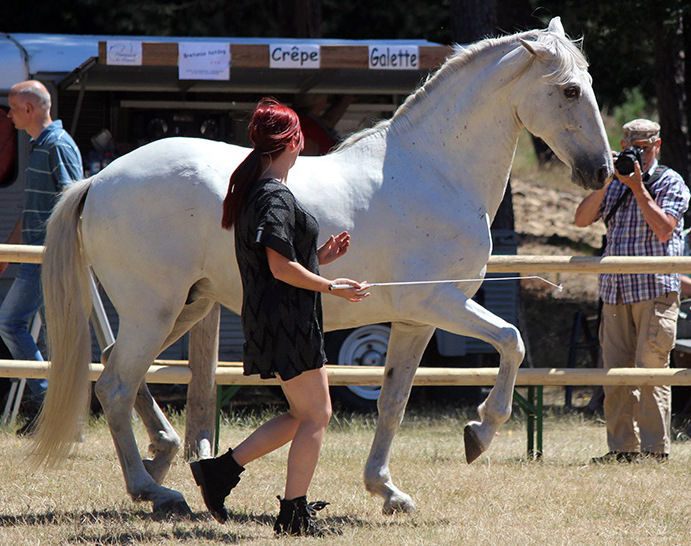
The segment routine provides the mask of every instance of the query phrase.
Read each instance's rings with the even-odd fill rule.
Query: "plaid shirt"
[[[610,219],[607,228],[607,244],[603,256],[682,256],[684,252],[684,244],[682,235],[683,225],[683,213],[688,209],[690,192],[680,175],[671,169],[667,169],[663,175],[651,185],[655,198],[655,202],[665,213],[679,219],[671,237],[664,243],[659,240],[647,223],[631,191],[627,196],[619,208]],[[600,274],[599,279],[599,293],[603,302],[609,304],[626,304],[649,300],[668,292],[680,292],[680,280],[678,274]],[[599,211],[599,217],[606,217],[627,187],[615,178],[607,189]],[[657,160],[649,171],[652,174],[657,166]]]

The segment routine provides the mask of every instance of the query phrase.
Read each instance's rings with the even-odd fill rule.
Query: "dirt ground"
[[[560,292],[543,281],[532,279],[522,281],[522,313],[525,323],[520,325],[524,335],[528,340],[530,355],[534,367],[566,367],[568,363],[568,352],[576,313],[581,312],[584,316],[593,318],[597,312],[597,274],[546,273],[541,275],[555,284],[562,284],[564,290]],[[514,178],[512,182],[515,222],[515,228],[519,236],[519,254],[548,255],[594,255],[598,254],[605,231],[603,223],[599,222],[587,228],[577,228],[573,221],[576,208],[586,193],[574,186],[572,190],[558,190],[543,187]],[[576,352],[578,366],[592,366],[591,354],[586,350],[580,350]],[[596,334],[592,319],[590,323],[592,337]],[[585,341],[585,335],[578,340]]]

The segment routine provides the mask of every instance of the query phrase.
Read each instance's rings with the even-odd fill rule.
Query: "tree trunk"
[[[496,34],[497,32],[497,0],[452,0],[450,6],[452,32],[454,41],[461,44],[468,44]]]
[[[277,17],[283,37],[310,38],[317,38],[321,37],[321,32],[322,10],[321,0],[277,0]]]
[[[683,63],[685,106],[684,112],[685,116],[685,122],[683,128],[685,132],[687,149],[691,154],[691,8],[687,5],[685,9],[685,14],[682,21],[682,44],[684,55],[684,65]],[[686,173],[682,173],[687,184],[691,186],[691,158],[687,158],[688,164]],[[687,212],[687,217],[691,215]]]
[[[684,64],[682,50],[682,26],[680,17],[670,17],[665,21],[666,14],[664,10],[660,10],[655,18],[653,26],[656,91],[663,143],[661,151],[661,162],[679,172],[685,180],[689,180],[691,160],[689,153],[689,146],[684,99]]]
[[[508,33],[521,32],[535,27],[540,21],[537,17],[533,16],[533,9],[529,0],[497,0],[497,29],[503,33]]]
[[[498,34],[498,8],[508,2],[508,0],[452,0],[450,5],[453,40],[460,44],[467,44]],[[493,229],[506,229],[513,230],[515,225],[510,179],[505,194],[492,225]],[[504,24],[509,24],[508,19],[502,19]]]

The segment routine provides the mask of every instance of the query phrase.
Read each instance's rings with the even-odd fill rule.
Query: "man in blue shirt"
[[[51,97],[44,85],[37,81],[25,81],[12,87],[9,96],[9,117],[17,129],[26,131],[31,137],[31,148],[25,180],[25,199],[23,212],[6,243],[17,244],[43,245],[45,238],[45,225],[60,192],[67,185],[83,177],[82,161],[77,145],[63,128],[60,120],[53,121],[50,114]],[[0,334],[15,360],[44,360],[29,330],[29,323],[43,305],[43,297],[41,285],[41,268],[39,264],[21,264],[17,275],[0,308]],[[46,380],[28,380],[27,384],[33,395],[39,400],[43,397],[47,384]],[[0,275],[6,270],[8,263],[0,263]]]
[[[657,162],[661,144],[659,123],[639,118],[623,126],[622,150],[631,145],[641,150],[642,165],[635,161],[633,173],[627,174],[619,173],[602,189],[587,195],[576,210],[575,223],[582,228],[601,218],[608,228],[604,256],[683,256],[683,214],[689,206],[690,191],[679,174]],[[678,274],[602,274],[599,278],[599,291],[603,304],[600,338],[604,368],[619,367],[661,368],[669,366],[669,355],[674,346],[679,305],[680,279]],[[667,461],[670,447],[671,390],[669,386],[650,387],[610,386],[605,388],[604,408],[609,452],[602,457],[593,458],[592,463],[615,462],[634,462],[646,457],[658,461]]]

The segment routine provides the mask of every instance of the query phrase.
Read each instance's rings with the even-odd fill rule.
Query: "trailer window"
[[[6,187],[12,184],[17,178],[18,159],[17,132],[8,116],[9,108],[0,105],[0,187]]]

